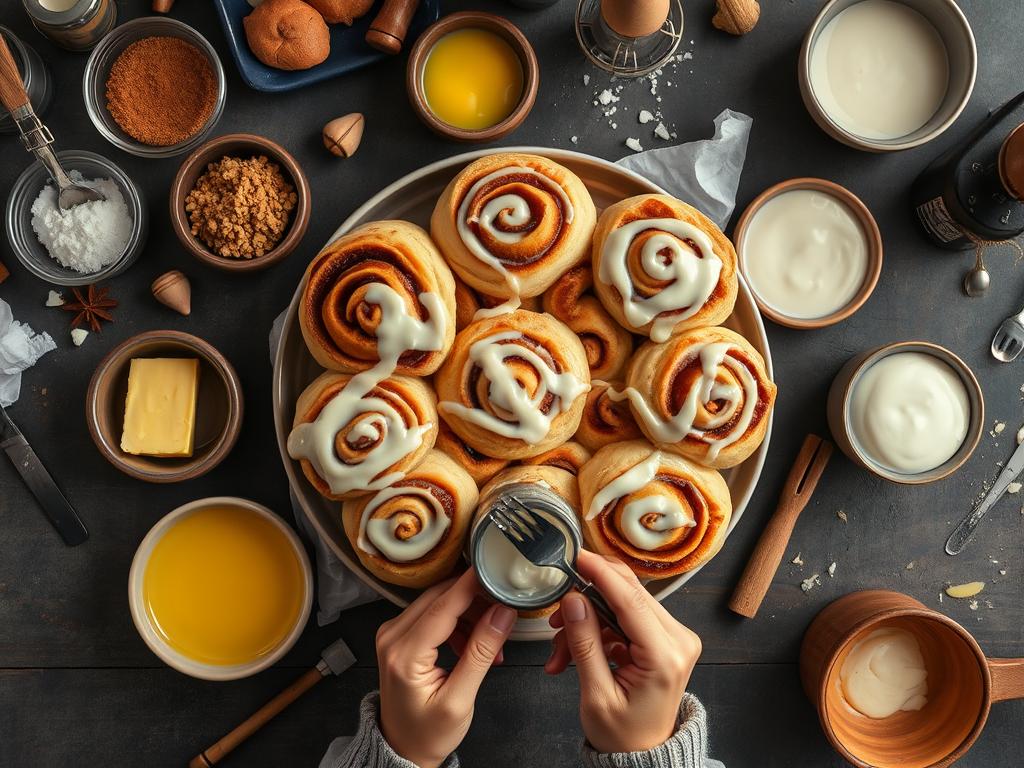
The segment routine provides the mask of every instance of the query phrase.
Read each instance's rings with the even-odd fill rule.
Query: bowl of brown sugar
[[[108,33],[93,50],[86,64],[83,79],[83,95],[89,117],[100,134],[118,148],[141,157],[160,158],[182,154],[195,148],[208,136],[223,112],[226,93],[225,73],[215,50],[199,32],[180,21],[163,17],[145,17],[128,21]]]

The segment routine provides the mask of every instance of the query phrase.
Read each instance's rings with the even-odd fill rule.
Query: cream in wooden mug
[[[918,640],[907,630],[891,627],[875,629],[856,642],[844,660],[839,674],[844,699],[856,711],[868,717],[879,719],[889,717],[901,711],[919,711],[927,702],[927,672]]]

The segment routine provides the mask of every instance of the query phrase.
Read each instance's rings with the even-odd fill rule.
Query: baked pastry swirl
[[[720,549],[725,539],[732,511],[731,499],[726,482],[717,471],[698,466],[680,456],[655,449],[647,441],[637,440],[614,444],[601,449],[581,470],[579,477],[584,535],[588,547],[599,553],[620,558],[642,579],[657,579],[671,577],[694,569],[711,559]]]
[[[633,340],[631,334],[612,318],[593,293],[593,274],[590,265],[585,264],[574,267],[561,276],[543,296],[543,309],[564,323],[580,337],[586,351],[592,379],[612,379],[622,376],[633,351]]]
[[[448,456],[433,450],[428,452],[419,466],[376,494],[345,502],[342,509],[344,531],[361,563],[376,577],[386,582],[412,588],[425,588],[448,576],[459,561],[478,500],[477,486],[471,477]]]
[[[657,446],[671,450],[706,466],[720,468],[738,465],[752,454],[765,438],[777,388],[768,376],[763,358],[744,337],[726,328],[714,327],[691,330],[677,334],[664,344],[646,343],[636,353],[630,365],[624,394],[642,431]]]
[[[510,463],[506,460],[490,457],[471,448],[456,434],[452,430],[445,421],[441,418],[435,448],[449,456],[470,475],[480,487]]]
[[[522,460],[522,465],[555,467],[569,472],[573,475],[577,475],[580,469],[592,456],[591,452],[579,443],[570,440],[537,456]]]
[[[538,296],[564,272],[588,256],[597,212],[587,189],[577,176],[559,164],[539,156],[514,153],[499,153],[480,158],[469,165],[452,180],[439,199],[431,219],[431,234],[454,271],[470,286],[488,295],[505,298]]]
[[[377,365],[390,352],[398,356],[393,372],[421,376],[436,372],[451,346],[455,333],[455,285],[453,275],[424,229],[404,221],[381,221],[362,226],[329,244],[313,259],[306,271],[299,312],[300,329],[310,352],[319,364],[330,370],[352,373],[367,370]],[[391,349],[383,350],[385,330],[389,332]]]
[[[387,487],[417,466],[436,441],[438,425],[434,394],[422,380],[403,376],[396,376],[378,381],[367,372],[354,376],[329,372],[318,377],[300,395],[287,445],[289,456],[299,461],[306,478],[325,497],[335,500],[351,499]]]
[[[596,293],[610,314],[627,329],[648,336],[655,341],[665,341],[673,333],[690,328],[720,324],[732,313],[737,294],[736,254],[732,244],[712,221],[694,208],[667,195],[646,194],[623,200],[604,209],[594,233],[593,261]]]
[[[441,416],[464,442],[476,451],[500,459],[520,459],[541,454],[567,440],[578,426],[590,380],[584,349],[578,338],[564,325],[550,316],[521,310],[476,321],[457,335],[451,353],[434,378]]]
[[[480,310],[490,310],[498,307],[502,307],[496,314],[509,307],[505,303],[506,299],[486,295],[470,287],[456,276],[455,281],[455,306],[456,332],[461,331],[475,320]],[[540,297],[521,298],[518,308],[534,311],[542,311]]]
[[[623,391],[624,385],[620,382],[609,382],[594,380],[587,397],[579,427],[573,438],[592,453],[609,444],[641,438],[643,435],[632,413],[629,403],[623,398],[608,395]]]

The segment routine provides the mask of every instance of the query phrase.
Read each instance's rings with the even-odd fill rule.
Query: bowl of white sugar
[[[62,151],[57,157],[73,181],[94,187],[103,194],[104,200],[84,203],[62,212],[57,203],[57,188],[42,165],[36,161],[22,173],[10,190],[6,211],[6,227],[11,247],[20,262],[35,276],[54,285],[79,286],[94,283],[122,273],[139,257],[148,231],[148,217],[141,192],[131,179],[115,164],[102,156],[87,151]]]

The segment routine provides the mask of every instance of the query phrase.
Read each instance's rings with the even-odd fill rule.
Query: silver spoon
[[[58,206],[63,212],[82,203],[106,199],[101,193],[90,186],[73,182],[63,168],[52,149],[53,135],[35,114],[18,69],[5,39],[0,35],[0,101],[10,113],[21,134],[22,141],[27,150],[33,153],[44,166],[59,189]]]
[[[981,252],[979,249],[974,267],[965,274],[963,282],[963,289],[967,296],[972,297],[979,297],[985,294],[990,286],[991,281],[990,274],[984,264]]]

